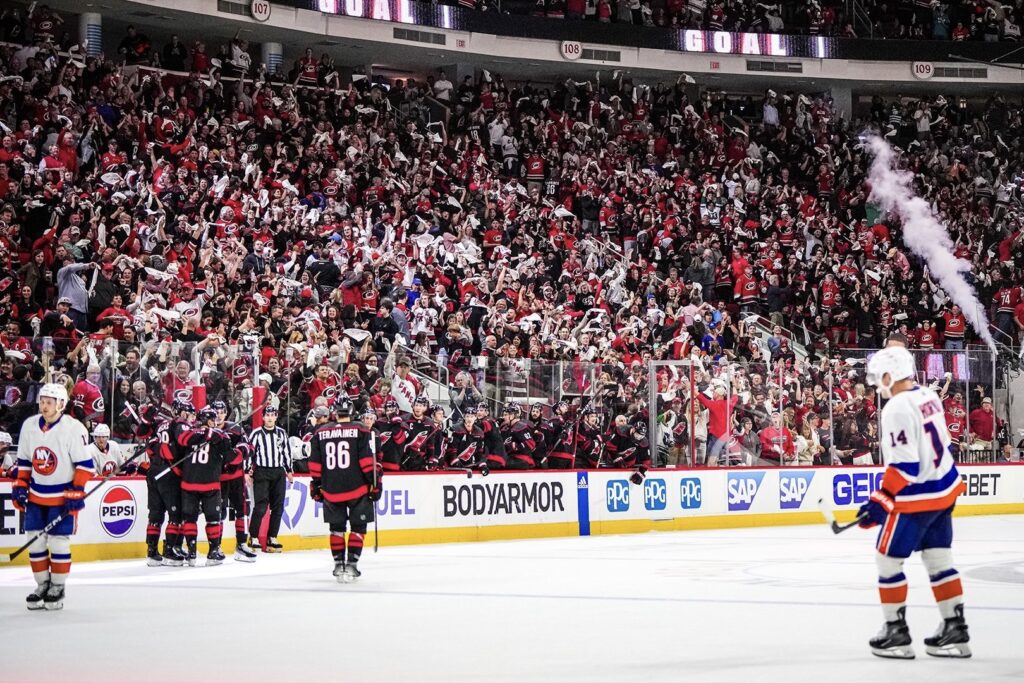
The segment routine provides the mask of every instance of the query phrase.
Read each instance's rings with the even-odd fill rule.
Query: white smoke
[[[907,247],[927,263],[932,277],[962,310],[964,315],[978,334],[995,353],[996,347],[984,308],[980,303],[973,288],[964,278],[962,273],[970,270],[971,263],[955,256],[953,243],[944,225],[937,219],[924,199],[915,195],[911,188],[913,173],[896,169],[893,150],[886,141],[872,134],[866,141],[875,157],[868,176],[872,187],[871,198],[879,203],[883,210],[896,213],[903,223],[903,240]]]

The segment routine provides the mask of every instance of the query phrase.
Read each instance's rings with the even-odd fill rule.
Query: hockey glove
[[[323,497],[321,489],[321,479],[313,478],[310,482],[310,486],[309,490],[311,499],[317,502],[323,502]]]
[[[373,487],[369,489],[368,495],[369,499],[373,502],[379,501],[382,496],[382,489],[379,487]]]
[[[12,503],[16,510],[21,512],[25,512],[28,500],[29,490],[27,482],[21,480],[17,480],[13,483],[12,492]]]
[[[640,465],[632,475],[631,474],[630,481],[634,484],[639,485],[643,483],[648,469],[646,465]]]
[[[84,500],[85,494],[83,487],[72,486],[65,491],[64,497],[65,501],[64,506],[64,512],[68,514],[74,514],[84,508],[85,504]]]
[[[893,495],[884,489],[878,489],[872,493],[868,501],[860,507],[858,512],[859,526],[863,528],[870,528],[884,523],[888,514],[892,512],[894,508],[894,502]]]

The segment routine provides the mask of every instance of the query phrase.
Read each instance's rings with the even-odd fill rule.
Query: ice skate
[[[45,582],[37,586],[26,598],[26,603],[27,609],[32,611],[44,609],[44,596],[50,586],[49,582]]]
[[[963,605],[956,605],[955,610],[955,616],[944,620],[933,636],[924,639],[927,654],[936,657],[961,658],[969,658],[972,654],[968,645],[969,639],[968,629],[963,614]]]
[[[147,552],[147,566],[154,567],[159,566],[163,566],[164,562],[163,556],[158,552],[157,545],[155,543],[148,545]]]
[[[182,566],[184,558],[181,555],[179,550],[173,546],[169,546],[165,541],[164,552],[162,558],[162,564],[165,566]]]
[[[281,544],[277,542],[276,538],[268,537],[265,545],[264,552],[269,553],[278,553],[282,552],[283,548]]]
[[[256,561],[257,555],[245,542],[241,542],[236,545],[236,549],[233,556],[233,559],[238,562],[244,562],[251,563]]]
[[[900,607],[897,613],[897,619],[886,623],[878,634],[869,641],[872,653],[877,656],[885,658],[913,659],[915,655],[911,645],[912,641],[909,630],[905,620],[905,607]]]
[[[188,550],[186,556],[186,562],[189,567],[196,567],[197,558],[196,543],[193,539],[188,542]]]
[[[333,576],[335,576],[339,583],[343,582],[343,577],[345,570],[345,561],[340,559],[335,561],[333,572]]]
[[[206,566],[214,566],[222,564],[225,560],[225,556],[219,545],[211,546],[208,552]]]
[[[64,586],[50,583],[43,597],[43,602],[46,610],[54,611],[63,609],[63,600],[65,596]]]
[[[358,569],[355,563],[345,565],[343,573],[339,578],[344,583],[353,583],[361,576],[361,572]]]

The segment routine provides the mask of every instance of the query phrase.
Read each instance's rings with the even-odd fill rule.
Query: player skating
[[[84,507],[85,485],[94,473],[93,463],[87,453],[88,435],[84,426],[72,417],[63,413],[68,403],[67,391],[61,384],[44,384],[38,395],[39,413],[24,422],[20,431],[16,477],[12,489],[12,498],[15,508],[24,513],[24,529],[29,534],[42,531],[48,523],[65,514],[60,523],[48,533],[35,539],[29,548],[30,564],[38,587],[26,597],[28,610],[60,610],[63,606],[66,583],[71,565],[70,536],[75,532],[77,512]]]
[[[336,400],[333,409],[336,420],[320,427],[313,433],[309,461],[311,478],[310,493],[313,500],[323,503],[324,520],[329,524],[331,549],[334,560],[334,574],[340,582],[354,582],[361,574],[358,567],[368,523],[373,521],[374,504],[380,497],[381,469],[374,452],[372,435],[363,424],[352,422],[353,404],[344,394]],[[349,533],[346,542],[346,529]]]
[[[869,642],[873,653],[881,657],[914,658],[912,640],[905,618],[907,590],[907,579],[903,572],[904,560],[920,550],[943,621],[935,635],[924,640],[928,655],[943,657],[970,657],[969,638],[963,611],[962,587],[951,553],[952,531],[951,516],[957,497],[965,489],[950,452],[951,443],[941,400],[933,390],[916,384],[914,358],[905,348],[893,347],[877,352],[868,363],[867,378],[888,401],[881,414],[881,447],[886,468],[880,487],[860,509],[863,527],[881,526],[876,546],[880,596],[886,623],[881,632]]]

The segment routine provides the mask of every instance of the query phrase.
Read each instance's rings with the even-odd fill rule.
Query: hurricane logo
[[[335,397],[338,391],[336,386],[329,386],[324,389],[321,395],[329,401]]]
[[[173,392],[174,400],[178,400],[190,402],[192,399],[192,393],[191,388],[184,388],[182,389],[178,389]]]
[[[99,508],[100,523],[107,534],[112,537],[119,538],[126,536],[135,525],[137,508],[136,501],[131,491],[124,486],[117,485],[112,487],[103,494]]]
[[[52,475],[56,470],[58,462],[56,454],[50,449],[44,446],[40,446],[34,450],[32,458],[33,470],[38,474],[42,476]]]

